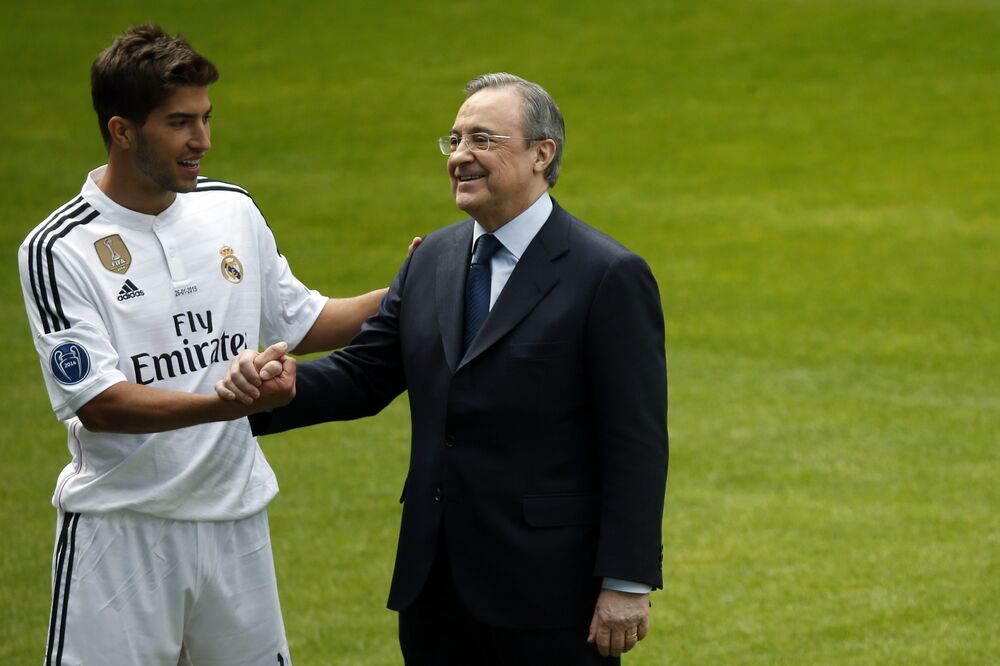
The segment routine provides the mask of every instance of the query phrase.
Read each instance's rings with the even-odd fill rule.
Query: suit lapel
[[[464,311],[464,290],[470,254],[473,224],[470,219],[466,224],[462,224],[450,240],[450,245],[443,249],[437,263],[435,294],[437,314],[446,360],[451,371],[455,372],[461,359],[462,347],[462,331]]]
[[[496,342],[517,325],[559,281],[560,273],[554,261],[568,250],[569,218],[556,203],[552,212],[518,262],[477,337],[459,364],[459,370]]]

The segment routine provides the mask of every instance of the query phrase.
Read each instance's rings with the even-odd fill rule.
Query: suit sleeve
[[[608,269],[597,291],[589,318],[586,351],[590,384],[599,432],[602,487],[601,530],[594,575],[645,583],[655,588],[662,588],[662,515],[668,462],[667,395],[664,323],[657,284],[646,262],[638,255],[628,254],[614,262]]]
[[[349,420],[377,414],[406,388],[399,336],[399,320],[402,290],[410,262],[408,258],[392,283],[376,314],[367,320],[349,346],[317,360],[298,364],[296,398],[283,408],[249,417],[254,435],[267,435],[324,422]]]

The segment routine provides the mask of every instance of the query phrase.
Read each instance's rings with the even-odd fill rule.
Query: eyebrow
[[[180,111],[168,113],[166,117],[169,119],[173,119],[194,118],[201,117],[205,115],[210,115],[214,108],[210,106],[208,110],[204,114],[181,112]]]
[[[480,126],[476,126],[469,129],[471,130],[465,133],[468,134],[483,133],[490,134],[496,134],[491,129],[486,127]],[[452,127],[451,134],[456,135],[463,134],[456,129]]]

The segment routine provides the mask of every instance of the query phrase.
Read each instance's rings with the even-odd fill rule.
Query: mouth
[[[196,159],[180,160],[179,159],[177,163],[183,168],[188,171],[196,173],[200,171],[200,164],[201,158]]]
[[[470,182],[485,178],[485,174],[478,174],[474,175],[459,175],[455,177],[460,183]]]

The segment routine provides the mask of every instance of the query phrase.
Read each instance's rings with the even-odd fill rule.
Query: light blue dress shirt
[[[503,246],[491,257],[491,282],[490,305],[491,310],[522,255],[549,217],[553,208],[553,203],[548,192],[544,192],[535,202],[519,215],[506,223],[493,233]],[[605,588],[639,594],[651,592],[651,586],[641,583],[606,577],[601,585]],[[475,221],[470,255],[477,239],[488,231]]]
[[[490,305],[491,310],[523,253],[549,217],[553,208],[551,197],[546,191],[535,202],[519,215],[502,226],[493,234],[502,245],[491,258],[491,282]],[[471,251],[479,237],[489,232],[476,221],[474,225]]]

